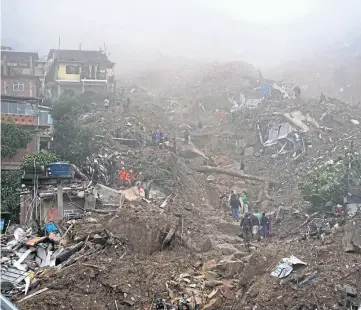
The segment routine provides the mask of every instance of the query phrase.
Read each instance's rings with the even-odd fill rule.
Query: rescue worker
[[[238,198],[235,192],[231,190],[230,203],[232,211],[232,216],[235,221],[239,220],[239,213],[240,203]]]
[[[132,185],[132,183],[134,179],[133,171],[131,169],[126,175],[126,181],[129,187],[133,186]]]
[[[301,90],[299,86],[296,86],[293,91],[294,93],[295,98],[298,99],[300,98],[301,94]]]
[[[201,121],[199,120],[198,124],[198,128],[201,129],[202,129],[203,125]]]
[[[269,232],[269,220],[265,213],[266,212],[263,212],[260,220],[261,232],[261,236],[264,238],[268,236]]]
[[[127,171],[126,173],[125,167],[122,167],[122,168],[119,173],[119,176],[121,185],[125,185],[126,183],[127,175]]]
[[[240,164],[240,170],[243,174],[245,170],[245,164],[243,160],[242,160]]]
[[[110,103],[108,98],[107,97],[104,101],[104,107],[105,111],[107,111],[109,107]]]
[[[326,103],[326,99],[327,101],[326,97],[323,92],[322,92],[320,96],[320,99],[319,104],[324,103]]]
[[[261,218],[261,214],[260,214],[257,209],[254,214],[253,212],[252,216],[251,214],[253,220],[253,224],[252,231],[255,236],[259,237],[260,223]]]
[[[143,184],[144,180],[144,176],[141,171],[140,173],[139,171],[139,173],[136,179],[137,180],[135,184],[135,186],[137,186],[139,193],[140,195],[140,189],[143,189],[144,190]]]
[[[172,151],[175,153],[177,153],[177,147],[176,138],[173,138],[172,141]]]
[[[152,140],[152,145],[156,145],[156,139],[157,133],[156,132],[152,132],[151,136]]]
[[[247,213],[248,213],[249,206],[249,202],[248,198],[245,193],[242,193],[242,198],[243,208],[244,214]]]
[[[190,136],[188,129],[185,131],[184,140],[185,138],[185,144],[189,144],[189,140]]]
[[[240,224],[241,228],[242,231],[244,235],[249,235],[253,236],[252,229],[253,225],[253,221],[250,213],[248,212],[247,212],[242,219]]]
[[[143,126],[141,126],[140,129],[140,134],[141,144],[142,148],[145,148],[146,146],[146,139],[145,130]]]

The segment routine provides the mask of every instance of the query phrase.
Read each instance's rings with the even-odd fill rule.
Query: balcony
[[[1,105],[1,114],[9,116],[9,118],[13,119],[18,125],[30,125],[51,126],[53,123],[52,117],[49,113],[49,107],[38,106],[35,104],[27,103],[19,101],[7,101],[2,98]],[[37,115],[37,107],[39,110],[39,115]],[[37,122],[37,116],[38,116],[38,125]]]

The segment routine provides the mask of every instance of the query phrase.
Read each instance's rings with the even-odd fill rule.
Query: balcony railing
[[[37,116],[36,110],[36,106],[29,103],[9,102],[2,100],[1,105],[1,114],[23,115],[28,116]],[[51,125],[53,124],[53,120],[48,110],[42,110],[39,106],[39,120],[38,124],[41,125]]]

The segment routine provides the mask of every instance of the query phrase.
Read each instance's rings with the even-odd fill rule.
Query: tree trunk
[[[240,173],[235,171],[219,168],[208,166],[202,166],[194,168],[197,172],[206,173],[226,174],[227,175],[245,179],[273,184],[277,184],[277,182],[268,180],[267,178],[252,175]]]

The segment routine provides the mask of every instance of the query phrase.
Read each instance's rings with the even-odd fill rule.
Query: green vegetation
[[[52,111],[52,115],[54,122],[54,139],[52,145],[53,152],[59,155],[63,159],[72,163],[80,167],[83,167],[87,158],[99,152],[101,145],[91,129],[82,127],[79,120],[80,116],[89,110],[88,106],[75,98],[63,98],[56,102],[55,103]]]
[[[28,143],[31,142],[34,132],[24,127],[15,124],[14,120],[6,119],[2,119],[1,128],[1,157],[11,157],[15,155],[17,151],[26,148]],[[1,212],[11,212],[15,215],[17,213],[20,200],[20,196],[19,196],[22,171],[1,171]]]
[[[335,164],[322,166],[312,170],[307,176],[304,182],[299,185],[302,195],[304,200],[310,202],[314,211],[329,211],[327,206],[329,201],[333,205],[338,204],[343,204],[343,200],[347,193],[349,187],[359,187],[361,183],[361,161],[358,157],[348,156]]]
[[[22,169],[27,173],[33,173],[40,172],[42,168],[43,167],[48,164],[55,162],[57,162],[59,159],[57,155],[53,153],[47,153],[39,152],[41,153],[36,153],[25,155],[22,164]]]
[[[15,215],[20,202],[20,194],[19,196],[20,191],[21,179],[22,171],[2,171],[1,174],[1,212],[13,212]]]
[[[28,143],[31,141],[34,134],[34,132],[22,126],[16,125],[14,121],[9,119],[4,119],[6,120],[2,120],[1,127],[1,157],[10,157],[14,155],[18,150],[26,148]]]

